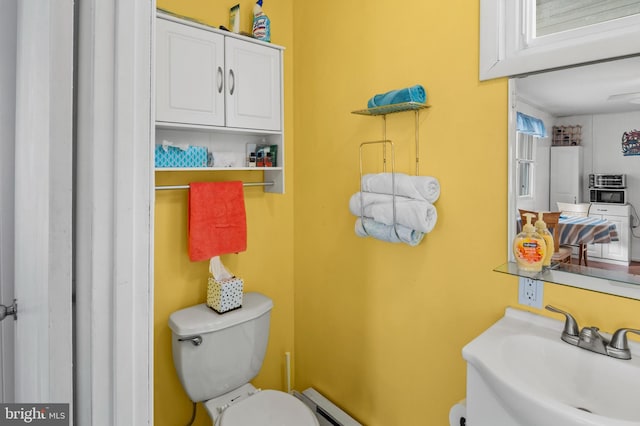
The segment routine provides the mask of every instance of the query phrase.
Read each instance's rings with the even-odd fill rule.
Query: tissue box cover
[[[185,150],[172,146],[168,146],[156,145],[155,150],[155,168],[202,167],[207,167],[208,152],[206,147],[192,146]]]
[[[219,280],[210,275],[208,280],[207,305],[219,313],[223,313],[241,307],[243,298],[243,281],[241,278],[235,277]]]

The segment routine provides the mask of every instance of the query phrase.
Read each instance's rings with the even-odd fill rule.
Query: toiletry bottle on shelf
[[[254,6],[253,11],[254,16],[253,23],[253,29],[252,31],[253,37],[259,40],[270,42],[270,19],[263,13],[262,8],[263,0],[258,0]]]
[[[542,266],[546,251],[546,244],[543,238],[535,230],[534,225],[530,224],[532,219],[536,215],[529,213],[525,214],[527,223],[524,226],[522,231],[515,237],[513,245],[513,251],[516,261],[518,269],[530,272],[537,272],[542,270]]]
[[[554,242],[553,235],[549,231],[546,224],[543,220],[543,212],[538,212],[538,219],[535,223],[535,228],[537,233],[544,239],[546,246],[546,253],[543,260],[543,267],[551,266],[551,259],[555,250],[554,246]]]

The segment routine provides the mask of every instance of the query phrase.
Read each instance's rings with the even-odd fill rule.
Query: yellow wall
[[[447,425],[449,407],[465,396],[465,364],[461,356],[461,347],[503,315],[504,308],[517,302],[517,279],[491,271],[506,259],[507,80],[478,82],[478,1],[409,1],[401,3],[379,0],[356,2],[330,0],[292,4],[294,0],[266,0],[264,8],[272,20],[273,43],[285,45],[285,107],[287,158],[287,195],[265,195],[259,190],[246,190],[250,250],[223,259],[230,269],[246,279],[248,290],[261,290],[273,298],[276,306],[266,361],[256,385],[282,389],[282,352],[294,349],[296,390],[313,386],[367,426],[414,425]],[[366,101],[373,94],[418,83],[426,87],[432,107],[420,113],[421,174],[439,177],[442,187],[436,228],[415,248],[355,237],[353,230],[354,219],[347,210],[348,197],[358,189],[358,146],[361,141],[381,138],[382,118],[353,115],[350,111],[366,107]],[[172,368],[167,317],[173,310],[204,300],[205,264],[191,264],[186,257],[186,193],[158,193],[156,202],[155,425],[185,424],[191,409]],[[605,331],[636,324],[640,302],[549,284],[545,286],[545,302],[572,311],[581,324],[597,324]],[[396,142],[398,171],[413,172],[413,114],[389,115],[386,135]],[[219,25],[227,25],[227,8],[206,0],[159,0],[157,5]],[[202,176],[189,174],[170,178],[181,182]],[[210,424],[203,411],[199,410],[197,425]],[[214,179],[245,178],[235,174],[222,174]],[[249,12],[253,2],[242,2],[243,11]]]
[[[294,10],[295,86],[295,195],[294,200],[296,389],[313,386],[368,426],[413,425],[447,425],[449,407],[465,396],[465,364],[461,356],[462,346],[503,315],[505,306],[517,304],[517,279],[491,271],[506,260],[507,180],[507,80],[478,82],[478,1],[437,1],[409,0],[401,3],[381,0],[358,2],[327,0],[320,2],[296,2]],[[366,107],[366,102],[373,94],[418,83],[425,85],[432,107],[420,114],[421,174],[437,176],[443,191],[436,205],[439,217],[435,230],[416,248],[355,237],[353,229],[355,219],[347,210],[348,197],[358,189],[358,146],[361,141],[381,139],[382,118],[355,116],[350,111]],[[575,312],[581,324],[596,324],[609,331],[625,324],[638,324],[639,302],[546,284],[544,301]],[[389,115],[386,135],[397,143],[397,161],[402,171],[413,172],[413,114]]]
[[[288,149],[285,159],[287,165],[285,186],[287,191],[285,195],[264,193],[259,187],[245,189],[245,204],[247,213],[248,245],[247,251],[236,255],[225,255],[221,258],[229,270],[245,280],[245,291],[260,291],[274,300],[269,344],[263,368],[253,383],[258,387],[285,389],[284,370],[284,353],[294,349],[293,334],[293,166],[293,126],[292,69],[293,65],[292,0],[265,1],[264,9],[272,21],[272,42],[286,47],[284,63],[285,83],[285,143]],[[205,301],[208,270],[208,262],[190,262],[187,253],[187,191],[156,191],[155,218],[155,277],[154,414],[156,426],[173,426],[187,423],[191,415],[191,403],[178,380],[172,361],[170,331],[167,324],[169,316],[173,311]],[[212,26],[228,25],[228,9],[237,2],[222,4],[208,0],[158,0],[157,6],[185,16],[198,19]],[[184,184],[192,181],[235,180],[255,181],[261,179],[253,172],[179,173],[164,172],[155,174],[157,185]],[[244,25],[241,30],[248,31],[253,1],[241,1]],[[211,421],[200,405],[195,425],[211,425]]]

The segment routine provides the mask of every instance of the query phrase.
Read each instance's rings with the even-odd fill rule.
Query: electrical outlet
[[[543,305],[543,281],[531,279],[529,278],[519,277],[519,292],[518,303],[532,307],[542,309]]]

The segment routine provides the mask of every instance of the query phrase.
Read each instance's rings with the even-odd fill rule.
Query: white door
[[[582,165],[582,147],[576,146],[569,146],[565,147],[557,146],[551,146],[550,169],[550,209],[554,212],[557,208],[557,202],[573,203],[577,203],[581,202],[582,180],[581,181]]]
[[[0,16],[0,95],[0,163],[0,303],[11,304],[14,297],[13,284],[14,279],[13,266],[14,212],[13,206],[14,182],[15,96],[15,63],[17,36],[16,20],[17,14],[17,5],[15,1],[6,2],[3,12]],[[14,401],[13,390],[14,385],[13,372],[13,356],[14,324],[12,319],[0,322],[0,402],[7,402]]]
[[[225,37],[225,62],[227,75],[226,92],[227,118],[226,122],[228,127],[246,128],[272,130],[281,130],[281,75],[280,71],[281,63],[281,50],[230,37]]]
[[[32,0],[8,0],[3,3],[2,23],[2,68],[0,110],[2,114],[2,197],[0,263],[2,304],[10,304],[12,291],[18,302],[18,319],[7,318],[2,323],[2,369],[2,402],[47,403],[72,403],[72,307],[71,300],[72,278],[72,158],[73,0],[51,2]],[[6,90],[13,86],[15,97],[7,96]]]

